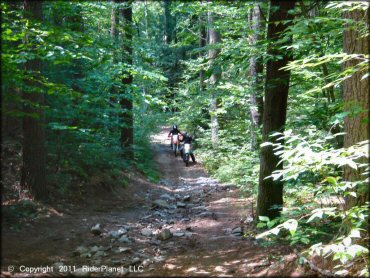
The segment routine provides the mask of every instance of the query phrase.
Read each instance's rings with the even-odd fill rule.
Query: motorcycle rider
[[[172,135],[179,135],[177,134],[181,133],[177,126],[177,125],[174,124],[172,127],[172,128],[169,133],[168,136],[169,137]]]
[[[177,135],[181,133],[176,124],[175,123],[172,127],[172,128],[168,134],[168,137],[171,137],[171,150],[172,148],[173,143],[172,140],[172,135]]]
[[[193,136],[189,134],[186,132],[184,132],[183,135],[183,143],[186,144],[192,144],[192,143],[194,140]],[[185,157],[184,148],[184,144],[180,150],[182,156],[185,163]],[[191,157],[193,162],[196,163],[195,157],[192,151],[190,154]]]

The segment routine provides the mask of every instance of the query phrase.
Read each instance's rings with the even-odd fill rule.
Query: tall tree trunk
[[[48,194],[47,190],[46,179],[45,158],[46,154],[45,147],[45,133],[44,126],[45,120],[44,111],[38,106],[42,106],[44,102],[44,94],[39,92],[40,89],[38,83],[32,80],[38,80],[38,75],[42,68],[42,63],[40,59],[34,59],[26,62],[25,69],[32,77],[26,81],[29,86],[29,91],[24,91],[23,96],[25,101],[24,108],[24,112],[28,114],[23,119],[23,160],[21,180],[21,186],[25,189],[30,190],[36,199],[45,200]],[[41,22],[43,20],[42,3],[41,1],[34,1],[26,0],[24,3],[25,18],[31,21],[37,21]]]
[[[344,147],[349,147],[359,142],[367,140],[370,138],[368,120],[369,114],[369,77],[360,80],[366,71],[354,73],[351,77],[345,80],[343,86],[345,106],[345,110],[351,113],[345,118],[344,125],[345,134],[344,139]],[[344,52],[348,54],[367,55],[369,54],[369,37],[361,37],[361,34],[354,28],[349,28],[344,31]],[[344,17],[352,20],[356,22],[364,21],[369,29],[369,9],[367,9],[366,14],[364,10],[356,10],[345,12]],[[369,199],[369,191],[368,184],[365,184],[363,192],[358,192],[358,198],[347,198],[347,206],[351,207],[358,204],[363,204]],[[366,177],[360,177],[364,170],[356,170],[349,167],[344,167],[344,179],[347,181],[357,181],[362,180]],[[344,63],[344,69],[348,69],[353,67],[363,60],[353,58]],[[354,112],[360,108],[362,108],[362,112]]]
[[[207,27],[206,29],[207,22],[207,18],[206,14],[200,14],[198,19],[199,25],[199,47],[202,48],[206,47],[207,43]],[[204,69],[201,68],[199,74],[199,88],[200,92],[204,92],[206,89],[206,85],[205,80],[206,78]],[[209,109],[208,107],[203,107],[201,108],[202,118],[203,118],[207,120],[210,120],[210,116]],[[205,54],[204,51],[200,50],[199,53],[199,57],[201,61],[202,61]],[[210,128],[206,125],[201,124],[202,128],[206,129]]]
[[[199,15],[199,47],[202,48],[206,46],[207,40],[206,28],[203,16],[202,15]],[[204,77],[205,73],[203,69],[201,69],[199,74],[200,84],[200,91],[204,91],[205,89]],[[203,52],[201,51],[199,51],[199,57],[202,58],[203,56]]]
[[[326,85],[332,82],[331,78],[329,76],[329,71],[326,64],[322,64],[322,68],[324,79],[324,81]],[[335,98],[334,87],[332,86],[330,87],[329,87],[324,91],[326,91],[326,95],[328,100],[328,102],[335,102]],[[324,55],[324,53],[321,54]]]
[[[132,90],[131,86],[133,81],[133,77],[129,70],[124,70],[122,82],[124,87],[124,93],[121,97],[120,103],[122,110],[122,121],[121,140],[122,146],[126,148],[128,153],[128,158],[133,159],[133,144],[134,140],[133,121],[133,107]],[[133,63],[132,34],[132,1],[124,1],[124,6],[121,10],[122,15],[123,19],[123,52],[124,52],[123,56],[124,62],[130,65],[134,64]]]
[[[170,1],[168,0],[164,0],[164,9],[165,13],[164,17],[165,33],[164,42],[168,45],[171,43],[172,39],[171,19],[171,15],[169,7],[170,7]]]
[[[111,13],[111,28],[110,32],[112,40],[114,45],[112,53],[113,57],[113,62],[115,65],[118,61],[116,50],[118,41],[118,30],[117,28],[119,24],[119,11],[117,5],[117,0],[113,0],[113,5]]]
[[[166,99],[167,97],[169,103],[172,103],[172,112],[174,112],[178,109],[175,106],[175,93],[174,89],[175,85],[175,76],[177,72],[178,62],[178,58],[175,52],[174,48],[169,47],[173,40],[173,36],[174,24],[170,9],[171,1],[169,0],[164,0],[164,42],[167,46],[163,49],[165,57],[171,57],[166,59],[171,59],[171,63],[167,63],[164,70],[167,78],[168,94],[166,94]]]
[[[257,150],[258,148],[257,134],[256,131],[262,123],[263,105],[263,86],[261,86],[262,82],[260,75],[263,73],[263,66],[261,57],[256,53],[257,46],[257,42],[261,39],[262,26],[261,21],[262,20],[260,8],[258,2],[255,3],[250,15],[250,22],[253,33],[250,37],[250,43],[254,48],[253,52],[250,59],[250,75],[252,82],[252,91],[250,96],[250,100],[251,129],[251,146],[252,150]]]
[[[275,138],[270,138],[269,135],[275,131],[283,132],[286,120],[287,102],[289,88],[290,72],[281,70],[280,69],[288,64],[292,59],[291,53],[281,49],[282,43],[276,45],[282,32],[288,28],[291,23],[282,21],[293,19],[292,15],[288,14],[288,11],[294,8],[296,2],[271,0],[270,15],[267,36],[269,43],[266,55],[275,59],[267,61],[265,91],[265,97],[263,119],[263,142],[267,141],[276,142]],[[282,165],[277,166],[279,159],[275,154],[272,147],[268,146],[261,149],[260,169],[257,205],[257,216],[267,216],[271,218],[277,217],[282,208],[283,202],[283,183],[280,181],[275,181],[271,178],[266,179],[273,171],[282,169]],[[291,41],[285,41],[283,45],[289,45]],[[276,26],[275,22],[280,22]],[[281,58],[276,57],[281,56]]]
[[[221,71],[220,66],[216,66],[216,59],[219,54],[221,50],[220,48],[214,48],[209,50],[210,67],[212,68],[212,74],[210,78],[210,83],[211,97],[210,104],[211,124],[212,144],[215,149],[219,143],[219,124],[217,112],[218,102],[217,95],[217,91],[216,87],[221,77]],[[213,45],[221,42],[221,34],[215,29],[214,24],[214,19],[212,13],[208,11],[209,39],[209,44]]]
[[[112,55],[113,66],[117,64],[119,60],[118,56],[118,37],[119,17],[118,0],[112,0],[113,4],[111,14],[111,26],[110,33],[113,44]],[[119,92],[117,84],[113,84],[111,88],[111,94],[110,98],[111,106],[114,107],[117,105],[118,97]],[[111,111],[110,116],[113,121],[119,121],[119,117],[118,117],[117,113]],[[111,77],[115,80],[116,80],[117,76],[116,74],[115,76]]]

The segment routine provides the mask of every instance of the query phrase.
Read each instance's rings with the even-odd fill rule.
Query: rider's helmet
[[[176,130],[177,129],[177,125],[173,125],[173,129]]]

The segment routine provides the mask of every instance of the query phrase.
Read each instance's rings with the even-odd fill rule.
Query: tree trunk
[[[207,35],[206,22],[207,18],[205,14],[200,14],[198,19],[199,25],[199,47],[202,48],[206,47],[207,43]],[[204,69],[201,68],[199,74],[199,88],[200,92],[204,92],[206,89],[206,85],[205,80],[206,78]],[[210,120],[210,116],[209,109],[208,107],[202,107],[201,110],[202,118],[207,119],[205,120]],[[203,61],[202,57],[203,58],[205,54],[204,51],[200,50],[199,55],[200,61]],[[199,124],[205,129],[209,129],[208,125]]]
[[[172,104],[171,111],[176,113],[177,109],[175,102],[175,90],[174,90],[176,82],[176,76],[178,69],[179,59],[175,49],[169,47],[174,39],[174,28],[175,24],[173,16],[172,17],[170,9],[171,1],[169,0],[164,0],[164,23],[163,21],[164,27],[164,37],[163,37],[166,47],[163,49],[164,51],[165,60],[171,60],[165,66],[164,73],[168,80],[167,83],[168,88],[168,92],[165,97],[169,101],[167,102]]]
[[[116,50],[118,41],[118,31],[117,27],[119,24],[119,12],[117,6],[117,0],[113,0],[113,5],[111,15],[111,30],[110,32],[112,40],[114,44],[113,51],[112,50],[113,59],[113,63],[116,64],[118,62]]]
[[[368,71],[355,72],[351,77],[345,80],[343,86],[345,106],[345,110],[351,113],[345,118],[344,125],[345,134],[344,139],[344,147],[349,147],[361,141],[369,140],[369,126],[368,122],[369,104],[369,77],[361,80],[362,76]],[[344,30],[344,52],[348,54],[369,55],[369,42],[368,37],[361,37],[361,34],[354,28]],[[369,196],[368,184],[366,184],[364,189],[362,192],[358,192],[358,198],[347,198],[347,206],[350,207],[360,204],[364,204],[368,200]],[[345,12],[344,17],[356,21],[354,22],[366,21],[368,29],[369,8],[367,11],[367,15],[364,10],[354,10],[349,12]],[[346,166],[344,169],[344,180],[349,181],[357,181],[362,180],[366,177],[360,177],[364,170],[356,170]],[[348,69],[353,67],[362,61],[358,59],[352,59],[344,63],[344,69]],[[360,108],[363,110],[359,112],[354,112]]]
[[[202,16],[203,15],[199,15],[199,46],[200,48],[204,48],[205,47],[207,42],[206,39],[207,39],[206,28],[204,20]],[[204,81],[205,73],[203,69],[201,69],[199,74],[200,84],[200,91],[204,91],[205,89],[205,85]],[[202,58],[203,56],[203,52],[201,51],[199,51],[199,57]]]
[[[295,7],[295,2],[273,0],[275,1],[271,1],[270,14],[267,37],[270,43],[267,50],[267,56],[276,58],[267,62],[265,90],[265,97],[263,119],[263,142],[269,141],[276,142],[275,138],[268,137],[273,131],[283,132],[286,120],[287,102],[289,88],[290,72],[281,70],[280,69],[288,64],[292,60],[291,51],[281,50],[282,44],[276,45],[280,35],[292,23],[280,21],[293,20],[292,15],[287,12]],[[282,165],[277,165],[279,158],[275,155],[272,146],[261,148],[260,171],[257,206],[257,216],[269,216],[271,219],[277,217],[282,208],[283,202],[283,183],[280,181],[275,181],[271,178],[266,179],[273,171],[282,169]],[[283,45],[289,45],[291,41],[285,41]],[[275,22],[282,22],[276,25]],[[275,57],[281,56],[280,59]],[[283,144],[284,142],[278,141]]]
[[[44,94],[40,92],[40,87],[34,80],[38,80],[38,75],[42,68],[42,63],[40,59],[34,59],[26,62],[25,69],[31,77],[26,82],[30,89],[23,92],[23,97],[25,101],[24,108],[24,112],[28,114],[23,117],[23,160],[21,180],[21,184],[22,188],[29,190],[36,199],[45,200],[48,196],[46,181],[46,166],[45,158],[46,154],[45,147],[45,132],[44,128],[45,120],[44,111],[38,106],[42,106],[44,102]],[[42,5],[42,1],[34,1],[26,0],[24,3],[25,18],[31,21],[36,21],[40,22],[43,20]]]
[[[168,45],[171,43],[172,39],[171,20],[171,15],[169,7],[170,5],[170,1],[168,0],[164,0],[164,4],[165,18],[164,16],[165,23],[164,21],[165,29],[165,33],[164,40],[167,45]]]
[[[119,32],[118,33],[119,21],[119,10],[117,4],[118,4],[118,0],[112,0],[113,4],[111,14],[111,26],[110,33],[113,45],[112,53],[112,57],[113,65],[117,64],[119,60],[118,56],[118,42],[119,42],[118,38]],[[111,94],[110,98],[111,106],[115,107],[118,101],[118,97],[119,93],[118,86],[114,83],[111,88]],[[113,121],[117,121],[119,117],[118,117],[117,113],[113,112],[108,113]],[[115,74],[112,78],[116,80],[117,76]]]
[[[126,148],[128,156],[131,160],[133,157],[133,143],[134,139],[133,124],[133,107],[132,90],[131,86],[133,81],[133,77],[129,70],[124,70],[122,82],[124,87],[124,93],[121,97],[120,103],[122,110],[122,114],[121,116],[122,120],[121,141],[122,147]],[[121,10],[123,21],[124,26],[123,27],[123,61],[132,66],[133,62],[132,37],[132,3],[129,1],[124,1],[124,6]]]
[[[333,88],[333,86],[326,88],[326,95],[329,103],[330,102],[335,102],[334,86]],[[326,85],[332,82],[332,81],[329,77],[329,72],[326,64],[322,64],[322,69],[324,77],[324,81]],[[322,55],[324,55],[323,53]]]
[[[215,149],[219,143],[219,124],[217,112],[218,101],[217,98],[217,91],[216,87],[221,77],[221,71],[220,67],[215,65],[216,63],[216,59],[220,52],[220,48],[214,48],[209,50],[210,66],[212,69],[212,74],[210,78],[211,101],[210,102],[211,126],[212,144]],[[209,37],[209,45],[220,43],[221,41],[221,34],[215,30],[214,25],[214,19],[212,13],[208,11]]]
[[[257,134],[256,131],[262,123],[263,105],[263,96],[262,89],[263,91],[261,76],[260,76],[263,72],[263,66],[261,57],[256,53],[257,45],[258,41],[261,40],[261,35],[262,29],[261,22],[262,18],[258,2],[255,2],[254,6],[251,12],[250,19],[251,28],[253,31],[253,33],[250,37],[250,44],[254,46],[254,50],[251,56],[250,61],[250,75],[252,82],[252,91],[250,96],[251,132],[251,150],[257,150],[258,148]]]

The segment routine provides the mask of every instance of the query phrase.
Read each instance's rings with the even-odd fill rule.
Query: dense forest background
[[[150,138],[163,125],[176,124],[196,137],[196,154],[210,173],[221,181],[238,185],[243,193],[254,198],[254,219],[265,241],[283,241],[307,246],[307,252],[329,258],[335,262],[337,274],[368,275],[368,229],[369,65],[369,3],[365,1],[344,2],[298,1],[222,1],[208,2],[138,1],[26,1],[2,1],[2,203],[31,199],[47,203],[62,199],[76,198],[82,200],[92,184],[107,187],[127,184],[132,171],[141,172],[153,182],[159,181],[160,171],[153,160]]]

